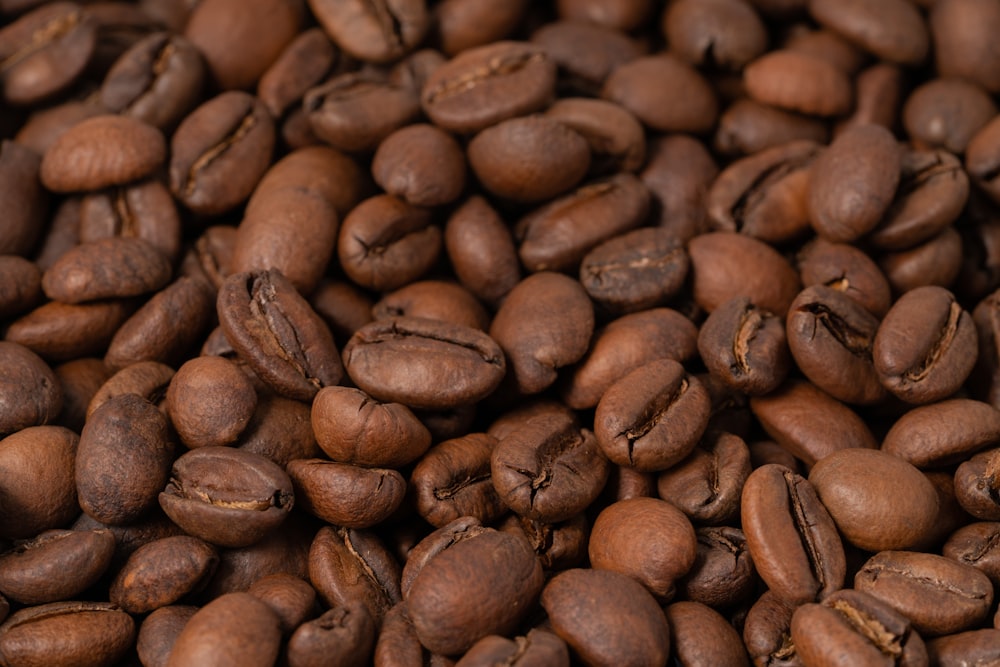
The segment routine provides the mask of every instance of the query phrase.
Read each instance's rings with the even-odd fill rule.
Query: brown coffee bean
[[[67,88],[81,76],[95,50],[97,41],[97,22],[75,3],[59,2],[32,10],[5,25],[0,32],[0,62],[4,63],[0,87],[5,103],[19,106],[36,104]]]
[[[998,109],[987,92],[973,84],[962,79],[931,79],[915,89],[904,102],[902,113],[903,123],[909,136],[919,145],[931,148],[942,148],[953,153],[962,154],[973,136],[998,114]]]
[[[220,596],[200,609],[188,621],[176,639],[167,662],[168,667],[179,667],[192,664],[241,664],[254,667],[272,665],[277,659],[281,644],[281,634],[278,617],[266,604],[248,593],[238,592]]]
[[[359,388],[381,401],[399,402],[411,407],[430,409],[447,409],[476,402],[488,395],[498,386],[504,375],[506,367],[503,352],[494,340],[481,331],[444,322],[420,318],[400,317],[374,322],[357,331],[344,348],[343,355],[348,374]]]
[[[596,23],[571,20],[558,20],[536,28],[530,40],[542,47],[555,62],[564,75],[563,81],[573,93],[597,97],[604,82],[610,73],[619,66],[642,55],[646,50],[639,42],[623,31]]]
[[[815,489],[805,478],[782,466],[771,464],[755,469],[744,485],[741,504],[741,515],[748,548],[755,567],[763,580],[776,595],[790,602],[799,603],[825,598],[843,586],[846,570],[844,550],[835,523],[818,497]]]
[[[589,351],[572,370],[562,390],[563,400],[572,409],[585,409],[596,406],[604,392],[618,380],[647,363],[664,357],[682,362],[695,355],[697,331],[692,323],[678,312],[667,308],[657,308],[626,315],[613,321],[595,332]]]
[[[130,185],[117,187],[107,191],[89,194],[83,197],[80,207],[79,237],[81,244],[113,236],[133,236],[145,240],[158,249],[173,263],[179,255],[181,243],[181,223],[176,206],[166,186],[158,180],[151,179]]]
[[[206,216],[221,214],[233,209],[248,198],[269,164],[275,140],[274,123],[262,103],[251,95],[238,91],[228,91],[205,102],[185,117],[171,139],[170,188],[175,197],[196,214]]]
[[[894,292],[901,294],[917,288],[931,285],[948,288],[952,286],[959,274],[963,260],[962,237],[955,228],[948,226],[942,232],[923,243],[907,250],[888,253],[879,258],[878,263]]]
[[[135,623],[131,617],[114,605],[104,602],[56,602],[22,609],[9,617],[0,628],[0,655],[12,666],[43,664],[55,667],[97,667],[118,662],[135,642]]]
[[[946,665],[977,664],[987,664],[991,661],[997,660],[1000,637],[1000,630],[993,628],[988,629],[972,630],[942,637],[933,638],[927,642],[927,652],[933,664]]]
[[[995,587],[1000,578],[1000,529],[1000,523],[992,522],[974,522],[963,526],[952,533],[942,547],[942,554],[946,557],[974,567],[987,575]]]
[[[784,328],[778,316],[755,305],[746,296],[736,296],[720,304],[703,323],[698,334],[698,347],[700,355],[710,374],[731,389],[750,395],[765,395],[775,390],[784,382],[791,364]]]
[[[511,514],[498,526],[499,530],[511,533],[527,539],[543,567],[546,571],[557,571],[578,566],[586,559],[587,542],[589,538],[589,527],[587,518],[584,512],[563,522],[549,523]]]
[[[711,130],[718,115],[718,103],[715,93],[701,73],[674,55],[668,54],[659,54],[639,57],[622,64],[613,70],[607,78],[601,91],[601,97],[619,104],[631,112],[649,128],[664,132],[684,132],[703,135]],[[687,92],[682,100],[668,91],[682,89]],[[651,80],[661,81],[663,86],[651,87],[646,84]]]
[[[180,367],[171,381],[166,395],[167,407],[171,422],[185,445],[190,448],[214,445],[227,445],[235,441],[247,426],[257,405],[257,395],[249,379],[234,363],[223,357],[206,357],[193,358]]]
[[[310,584],[301,578],[287,573],[279,573],[266,576],[253,583],[247,591],[270,606],[280,619],[283,636],[291,635],[296,628],[315,616],[317,600],[317,593]]]
[[[470,433],[464,436],[439,443],[430,449],[419,461],[411,474],[410,483],[416,498],[416,510],[432,526],[440,527],[460,517],[475,517],[484,523],[490,523],[499,517],[507,510],[491,480],[491,456],[498,443],[495,437],[481,433]]]
[[[438,280],[425,280],[411,283],[386,295],[371,308],[374,319],[386,319],[399,316],[418,317],[449,322],[485,331],[490,326],[490,315],[483,306],[470,291],[456,283]]]
[[[866,423],[851,409],[820,390],[810,383],[799,380],[789,380],[778,390],[766,396],[754,397],[749,402],[754,415],[766,432],[781,446],[807,465],[812,465],[835,451],[854,447],[876,449],[878,444]]]
[[[817,387],[838,400],[853,404],[874,404],[884,400],[886,393],[873,366],[872,348],[879,321],[859,303],[840,291],[821,285],[814,285],[800,292],[790,307],[786,325],[788,347],[799,369]]]
[[[27,256],[36,245],[44,226],[47,204],[39,178],[40,158],[44,151],[36,153],[24,144],[2,139],[0,143],[0,195],[7,204],[6,212],[0,225],[0,253]]]
[[[698,234],[708,231],[707,218],[704,202],[708,189],[718,172],[718,168],[713,158],[705,146],[695,138],[682,134],[659,137],[650,143],[646,165],[639,176],[649,189],[652,196],[653,216],[658,226],[666,228],[679,238],[685,241]]]
[[[46,531],[33,539],[18,543],[13,548],[0,556],[0,592],[9,599],[29,605],[72,599],[97,582],[110,565],[115,546],[115,538],[109,530],[99,529],[83,531],[61,530]]]
[[[339,75],[307,91],[303,99],[303,108],[308,118],[309,124],[316,137],[337,149],[354,152],[373,150],[387,137],[416,119],[420,110],[418,92],[404,85],[391,82],[383,75],[374,71],[364,70]]]
[[[131,237],[112,237],[79,245],[63,254],[42,276],[42,287],[49,298],[65,303],[74,304],[97,300],[132,297],[160,289],[170,281],[172,271],[168,259],[156,248],[142,239]]]
[[[324,665],[335,667],[345,667],[366,663],[370,659],[374,648],[376,633],[374,622],[364,606],[357,605],[350,607],[334,607],[315,619],[299,625],[289,640],[287,648],[288,667],[320,667]]]
[[[847,74],[831,63],[813,55],[786,49],[768,52],[747,65],[743,74],[744,85],[749,96],[758,102],[789,111],[824,117],[843,115],[851,110],[853,103],[853,90]]]
[[[994,66],[997,57],[991,49],[990,37],[1000,24],[1000,9],[991,2],[980,0],[947,0],[933,5],[929,13],[929,25],[933,39],[935,65],[941,76],[963,78],[977,83],[991,93],[1000,91],[1000,79]]]
[[[336,340],[347,340],[360,328],[373,320],[372,310],[374,302],[367,292],[363,290],[350,281],[323,279],[310,298],[311,305],[330,328]]]
[[[132,303],[124,301],[104,301],[74,305],[52,302],[40,306],[12,322],[7,329],[6,337],[8,341],[22,344],[41,356],[54,361],[65,361],[83,357],[103,354],[118,328],[127,320],[133,309]]]
[[[588,664],[626,664],[640,666],[666,665],[670,653],[670,638],[666,618],[653,596],[640,584],[626,575],[608,570],[572,569],[561,572],[549,581],[542,592],[541,603],[548,615],[553,631],[569,645],[573,653]]]
[[[150,667],[165,667],[170,653],[177,638],[190,618],[198,611],[198,607],[182,605],[173,605],[162,607],[149,614],[142,622],[137,636],[136,647],[138,656],[143,665]]]
[[[583,136],[590,148],[591,172],[600,174],[618,170],[635,172],[644,165],[646,154],[646,142],[642,125],[634,115],[623,107],[607,101],[580,97],[560,99],[546,110],[545,116],[558,121]]]
[[[380,523],[395,512],[402,503],[406,490],[406,481],[397,471],[389,469],[369,468],[317,459],[299,459],[289,463],[287,471],[292,481],[300,507],[311,514],[329,523],[350,528],[367,528]]]
[[[169,438],[166,418],[154,405],[141,396],[126,394],[108,399],[90,414],[82,432],[76,455],[75,474],[80,506],[85,512],[99,521],[110,524],[129,524],[155,505],[157,496],[167,482],[175,445]],[[112,470],[106,469],[109,461],[116,462]]]
[[[482,525],[478,518],[471,516],[463,516],[451,521],[419,539],[407,552],[405,562],[401,575],[400,589],[404,597],[408,596],[413,581],[425,565],[440,553],[461,541],[467,540],[494,529]]]
[[[888,310],[892,300],[888,282],[874,261],[860,249],[845,243],[834,243],[818,238],[805,245],[796,257],[803,286],[824,285],[842,293],[858,302],[876,317],[881,318]]]
[[[83,120],[108,113],[106,109],[92,99],[72,100],[37,110],[30,114],[24,125],[14,136],[16,142],[37,154],[36,158],[44,154],[60,135],[76,124]]]
[[[143,122],[126,116],[102,115],[81,121],[56,139],[43,156],[39,175],[44,186],[55,192],[70,192],[95,190],[139,180],[150,175],[164,163],[166,152],[164,137],[159,130]]]
[[[455,201],[463,191],[466,179],[466,162],[461,148],[452,136],[431,124],[413,124],[400,129],[387,137],[379,144],[372,161],[372,172],[375,182],[387,192],[415,206],[440,206]]]
[[[787,111],[746,98],[739,98],[724,110],[720,116],[713,141],[713,147],[720,153],[733,156],[748,155],[795,141],[827,142],[829,131],[825,123],[818,119]]]
[[[519,244],[518,253],[522,263],[529,272],[550,271],[574,272],[585,255],[602,242],[642,225],[649,211],[651,193],[635,175],[621,172],[613,176],[588,183],[526,215],[515,225],[514,232]]]
[[[446,130],[461,133],[476,132],[503,120],[537,111],[550,103],[555,91],[556,64],[541,47],[526,42],[502,41],[464,51],[434,71],[427,79],[421,92],[421,103],[424,111],[434,123]]]
[[[349,61],[318,26],[300,32],[261,75],[257,83],[257,95],[273,117],[279,119],[292,107],[298,104],[309,89],[319,84],[325,79],[340,72]]]
[[[173,604],[204,587],[210,577],[214,574],[218,561],[218,556],[215,548],[199,539],[185,535],[178,535],[153,541],[138,548],[131,556],[112,581],[109,591],[109,599],[131,614],[143,614]]]
[[[172,368],[158,362],[150,361],[142,361],[128,366],[111,375],[94,394],[87,407],[87,419],[107,401],[129,394],[137,395],[154,404],[159,404],[163,398],[174,373]]]
[[[446,664],[439,658],[431,655],[420,643],[408,614],[408,608],[405,601],[397,604],[387,612],[381,629],[377,637],[374,656],[374,663],[383,667],[398,667],[423,663],[434,664],[435,658],[440,666]]]
[[[951,465],[965,460],[971,455],[990,446],[1000,438],[1000,411],[989,404],[964,398],[955,398],[913,408],[896,421],[882,440],[881,451],[897,456],[922,469]]]
[[[308,577],[308,558],[311,541],[315,532],[315,525],[310,523],[298,514],[293,514],[282,530],[273,532],[251,546],[233,549],[223,549],[219,551],[219,563],[215,574],[200,597],[204,599],[213,599],[223,594],[248,590],[252,584],[267,576],[278,574],[288,574],[303,579]]]
[[[689,601],[675,602],[664,609],[670,630],[672,652],[681,663],[693,667],[715,665],[721,667],[750,667],[748,657],[739,634],[735,629],[720,613],[701,603]]]
[[[700,525],[717,525],[726,523],[735,518],[738,513],[741,492],[746,479],[751,471],[749,450],[743,440],[734,434],[721,433],[709,436],[682,461],[657,476],[657,492],[659,497],[671,503]]]
[[[811,171],[809,189],[809,213],[813,228],[824,239],[834,242],[849,242],[857,239],[874,229],[890,206],[900,180],[902,152],[891,133],[881,126],[869,125],[850,128],[841,133],[816,160]]]
[[[256,411],[236,444],[238,448],[268,458],[283,468],[292,460],[319,456],[321,451],[313,434],[310,422],[310,406],[299,401],[271,395],[259,396]]]
[[[914,628],[925,638],[973,629],[987,618],[993,599],[993,587],[987,576],[973,567],[935,554],[903,551],[882,551],[871,557],[855,575],[854,588],[877,598],[908,618]]]
[[[594,327],[593,308],[587,294],[578,282],[561,274],[542,272],[528,277],[510,291],[494,318],[489,330],[490,335],[504,351],[518,390],[525,394],[539,393],[553,383],[560,368],[577,362],[588,349]]]
[[[797,652],[790,635],[791,620],[797,605],[782,599],[772,591],[768,590],[755,602],[748,612],[743,631],[743,639],[754,664],[769,664],[775,667],[803,667],[803,663]]]
[[[325,603],[331,607],[347,607],[360,603],[365,606],[375,622],[376,627],[380,627],[389,609],[401,602],[399,565],[379,539],[372,533],[339,527],[335,528],[327,526],[317,532],[309,552],[309,579]]]
[[[954,474],[954,485],[955,495],[962,508],[977,519],[994,521],[1000,519],[1000,508],[996,500],[998,489],[996,468],[1000,461],[1000,450],[990,449],[973,456],[959,465]]]
[[[750,4],[739,0],[715,0],[705,3],[690,0],[686,0],[670,6],[663,16],[662,23],[663,31],[673,50],[685,60],[694,65],[718,66],[729,70],[738,71],[764,51],[767,45],[767,31],[762,21]]]
[[[291,510],[294,499],[291,481],[280,467],[261,456],[240,450],[223,447],[203,447],[184,454],[174,462],[169,483],[159,497],[160,505],[170,518],[191,535],[220,546],[243,547],[254,544],[282,523]]]
[[[813,18],[823,25],[843,35],[880,59],[912,66],[920,65],[926,59],[929,48],[929,34],[922,16],[912,3],[900,0],[894,0],[873,5],[853,0],[843,3],[826,0],[809,0],[809,11]]]
[[[445,249],[459,282],[480,299],[490,304],[497,304],[520,280],[521,270],[512,234],[495,209],[481,196],[472,196],[457,208],[448,219],[444,232]]]
[[[476,535],[457,542],[428,561],[414,579],[407,595],[407,604],[414,629],[421,643],[431,651],[447,655],[462,653],[483,637],[492,634],[510,635],[537,598],[544,582],[541,565],[526,541],[513,535],[489,529]]]
[[[903,72],[900,67],[889,63],[880,62],[870,66],[860,72],[855,79],[855,104],[853,113],[835,126],[835,133],[839,133],[852,126],[864,124],[875,124],[890,128],[895,124],[904,94]]]
[[[921,637],[910,626],[909,620],[890,606],[870,595],[854,590],[840,590],[826,598],[821,604],[811,603],[803,605],[796,610],[792,618],[791,631],[796,653],[807,664],[828,664],[841,655],[849,655],[852,662],[861,665],[884,664],[888,656],[901,665],[928,664],[927,650]]]
[[[342,377],[343,367],[329,330],[316,313],[279,271],[271,270],[235,274],[227,278],[219,291],[217,309],[222,330],[239,355],[267,385],[281,395],[300,400],[310,400],[321,387],[339,384]]]
[[[896,396],[910,403],[929,403],[946,397],[955,392],[968,376],[976,359],[977,344],[974,324],[971,317],[955,300],[951,293],[941,287],[929,286],[914,289],[901,296],[886,315],[879,327],[874,341],[873,356],[876,371],[885,387]]]
[[[100,102],[110,111],[133,117],[165,131],[171,130],[197,105],[207,73],[204,61],[197,47],[185,38],[165,32],[157,32],[138,41],[113,64],[101,85]]]
[[[489,635],[480,640],[469,649],[456,664],[456,667],[485,667],[496,664],[508,664],[512,667],[529,667],[546,665],[552,667],[568,667],[570,663],[569,651],[565,642],[556,635],[551,632],[534,628],[525,635],[510,639],[496,635]]]
[[[27,347],[16,342],[0,341],[0,394],[0,402],[4,407],[0,419],[0,434],[5,435],[14,433],[26,427],[43,425],[54,421],[62,409],[64,393],[60,382],[53,371],[40,357]]]
[[[696,529],[697,548],[695,560],[685,577],[676,583],[679,597],[702,603],[715,608],[728,608],[748,600],[755,584],[755,570],[746,545],[745,535],[738,528],[726,527],[704,527]]]
[[[509,36],[523,19],[529,4],[526,0],[518,0],[500,5],[485,0],[446,0],[433,7],[433,26],[436,31],[436,37],[443,52],[451,56],[465,50],[501,40]]]
[[[279,56],[284,48],[297,34],[303,22],[305,11],[301,1],[283,2],[276,0],[253,0],[249,3],[231,0],[211,0],[193,6],[183,28],[184,37],[191,41],[203,55],[213,80],[222,89],[251,89],[262,74]]]
[[[798,276],[789,263],[771,247],[761,241],[733,232],[714,232],[694,237],[688,244],[688,251],[691,259],[694,300],[705,310],[711,312],[735,296],[748,296],[753,304],[780,317],[784,316],[799,290]]]
[[[397,60],[420,43],[431,25],[425,0],[382,1],[371,3],[355,0],[345,3],[326,0],[309,0],[309,5],[327,34],[346,52],[360,60],[381,63]]]
[[[90,358],[82,358],[61,364],[53,368],[63,390],[64,401],[57,423],[77,432],[81,430],[85,422],[87,406],[94,395],[111,375],[111,371],[100,359]]]

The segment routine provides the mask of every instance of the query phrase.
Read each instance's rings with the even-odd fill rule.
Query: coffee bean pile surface
[[[139,0],[124,2],[0,1],[0,665],[7,667],[354,667],[966,666],[1000,662],[1000,0]]]

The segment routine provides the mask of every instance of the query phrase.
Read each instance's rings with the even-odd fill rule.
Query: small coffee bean
[[[713,157],[702,143],[688,135],[676,134],[656,138],[649,145],[649,155],[645,166],[640,173],[640,178],[651,191],[655,224],[672,231],[674,235],[686,242],[696,235],[708,231],[705,197],[712,182],[718,173],[718,168]]]
[[[995,586],[1000,579],[1000,523],[992,522],[973,522],[960,528],[952,533],[942,547],[942,555],[962,563],[973,566],[988,576]]]
[[[512,234],[495,209],[481,196],[472,196],[455,209],[445,225],[444,236],[445,249],[459,282],[480,299],[489,304],[498,304],[502,299],[520,280],[521,270]]]
[[[75,304],[98,300],[132,297],[155,291],[167,285],[171,278],[171,269],[169,261],[158,249],[142,239],[122,236],[107,238],[79,245],[63,254],[42,276],[42,287],[48,297],[61,303]]]
[[[152,361],[141,361],[119,370],[108,378],[93,395],[87,407],[87,420],[100,407],[109,400],[130,394],[138,395],[151,403],[159,404],[164,396],[175,372],[170,366]]]
[[[4,407],[0,420],[0,436],[15,433],[26,427],[43,425],[55,421],[63,407],[64,397],[62,386],[51,367],[29,348],[16,342],[0,341],[0,368],[4,368],[0,376],[0,402]]]
[[[221,357],[196,357],[183,364],[171,380],[166,396],[167,408],[171,422],[185,445],[190,448],[215,445],[227,445],[235,441],[247,426],[257,405],[257,395],[249,379],[233,362]]]
[[[158,249],[173,263],[180,254],[181,238],[181,223],[176,206],[166,186],[158,180],[149,179],[139,182],[84,196],[80,206],[79,239],[82,244],[114,236],[133,236],[145,240]]]
[[[601,97],[616,103],[631,112],[649,128],[663,132],[684,132],[694,134],[705,134],[713,128],[718,114],[718,102],[714,91],[700,72],[672,54],[660,54],[638,57],[619,65],[608,76],[601,91]],[[683,99],[670,94],[669,90],[687,90]],[[663,81],[663,86],[651,87],[645,84],[650,80]]]
[[[0,440],[0,468],[9,471],[0,484],[7,509],[0,518],[0,536],[10,539],[24,539],[36,536],[43,531],[67,525],[79,512],[73,475],[76,451],[79,439],[76,433],[60,426],[36,426],[24,428]]]
[[[545,115],[569,127],[584,137],[590,146],[591,156],[591,173],[605,173],[619,170],[633,172],[639,170],[646,161],[646,142],[642,125],[634,115],[623,107],[607,101],[580,97],[559,99],[546,110]]]
[[[900,417],[884,437],[881,447],[882,451],[899,457],[919,468],[935,468],[954,464],[965,460],[971,455],[990,446],[1000,438],[1000,411],[986,403],[963,398],[955,398],[914,408]]]
[[[321,28],[313,27],[300,32],[284,49],[278,57],[261,75],[257,83],[257,95],[273,117],[279,119],[293,106],[300,103],[306,92],[327,78],[340,72],[347,60]]]
[[[475,517],[486,524],[500,517],[507,510],[492,482],[491,473],[491,456],[497,444],[496,438],[487,434],[471,433],[464,436],[439,443],[430,449],[420,460],[411,474],[410,483],[416,498],[416,511],[431,525],[440,527],[460,517]]]
[[[489,313],[470,291],[460,285],[449,281],[425,280],[411,283],[386,295],[371,308],[375,319],[386,319],[399,316],[418,317],[448,322],[486,331],[491,321]]]
[[[153,541],[136,549],[112,581],[109,591],[109,599],[131,614],[143,614],[175,603],[186,596],[203,588],[215,571],[218,561],[218,556],[215,548],[199,539],[185,535],[177,535]]]
[[[739,633],[719,612],[701,603],[690,601],[673,602],[664,609],[670,630],[672,652],[682,664],[694,666],[746,667],[750,664]]]
[[[992,449],[977,454],[960,464],[954,473],[954,483],[955,495],[962,508],[977,519],[995,521],[1000,519],[1000,507],[997,502],[998,485],[996,468],[1000,462],[1000,450]]]
[[[9,617],[0,628],[0,654],[9,665],[24,665],[45,664],[54,667],[97,667],[101,665],[116,664],[127,652],[135,640],[135,624],[131,616],[112,604],[104,602],[58,602],[22,609]]]
[[[374,180],[387,192],[415,206],[438,206],[451,203],[461,195],[466,181],[466,161],[459,144],[446,132],[430,124],[413,124],[400,129],[387,137],[379,144],[372,161],[372,172]]]
[[[685,513],[690,519],[701,524],[715,525],[727,523],[735,518],[738,513],[741,492],[744,484],[751,471],[749,450],[742,439],[735,435],[727,433],[708,435],[686,458],[671,468],[659,474],[657,478],[657,492],[659,497],[669,502]]]
[[[277,659],[281,643],[281,635],[278,616],[263,602],[248,593],[238,592],[220,596],[197,611],[188,621],[176,639],[167,662],[167,667],[179,667],[190,664],[235,663],[256,667],[270,665]]]
[[[361,60],[380,63],[397,60],[421,42],[431,25],[426,0],[404,0],[400,2],[390,2],[382,0],[372,3],[355,0],[340,2],[325,0],[309,0],[309,5],[323,28],[344,51]]]
[[[803,667],[803,662],[798,655],[790,634],[791,619],[795,610],[799,605],[784,600],[772,591],[768,590],[761,595],[748,611],[743,631],[743,640],[754,664],[770,664],[776,667]]]
[[[299,459],[289,463],[287,471],[292,481],[298,503],[301,508],[328,523],[349,528],[367,528],[382,522],[396,511],[403,501],[406,490],[406,481],[397,471],[389,469],[368,468],[318,459]]]
[[[695,561],[684,578],[676,583],[679,597],[702,603],[715,608],[725,608],[748,601],[755,582],[755,570],[747,548],[745,536],[739,528],[723,527],[698,527],[695,532],[697,541]]]
[[[748,98],[740,98],[727,107],[720,115],[713,141],[714,149],[723,155],[732,156],[749,155],[795,141],[808,141],[825,144],[829,138],[829,129],[822,120],[777,108]]]
[[[198,607],[183,605],[172,605],[157,609],[148,615],[141,623],[136,642],[136,650],[139,658],[143,665],[150,667],[165,667],[170,653],[177,638],[190,618],[198,611]]]
[[[324,665],[344,666],[365,663],[369,660],[374,648],[376,633],[374,622],[364,606],[356,605],[351,607],[334,607],[315,619],[300,624],[289,639],[287,650],[288,663],[290,667],[320,667]]]
[[[529,6],[528,0],[516,0],[512,2],[500,4],[490,2],[486,0],[444,0],[433,8],[433,20],[437,39],[443,52],[452,56],[462,51],[504,39],[514,32],[520,22],[524,17]]]
[[[84,531],[64,530],[45,531],[33,539],[19,543],[12,549],[0,555],[0,592],[9,599],[28,605],[33,605],[72,599],[96,583],[110,565],[115,547],[115,539],[110,530],[97,529]]]

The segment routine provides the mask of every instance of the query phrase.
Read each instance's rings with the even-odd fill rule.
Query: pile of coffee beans
[[[1000,0],[150,0],[88,2],[0,0],[0,658],[5,667],[363,666],[660,667],[1000,665]]]

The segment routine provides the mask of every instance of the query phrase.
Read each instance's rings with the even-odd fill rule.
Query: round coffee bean
[[[277,658],[281,643],[281,635],[278,616],[263,602],[248,593],[239,592],[223,595],[201,608],[188,621],[174,643],[167,663],[168,667],[178,667],[191,664],[234,663],[260,667],[273,664]]]
[[[466,162],[460,146],[449,134],[430,124],[414,124],[401,129],[386,137],[379,145],[372,162],[373,179],[387,192],[415,206],[438,206],[454,202],[463,191],[466,179]]]
[[[176,603],[186,596],[203,588],[215,571],[218,561],[218,555],[215,548],[199,539],[185,535],[177,535],[152,541],[136,549],[112,581],[109,591],[109,599],[129,613],[142,614]]]
[[[42,425],[54,421],[63,407],[64,393],[60,382],[51,368],[36,354],[26,347],[15,342],[0,341],[0,405],[5,406],[0,418],[0,434],[4,435],[18,432],[26,427]]]

